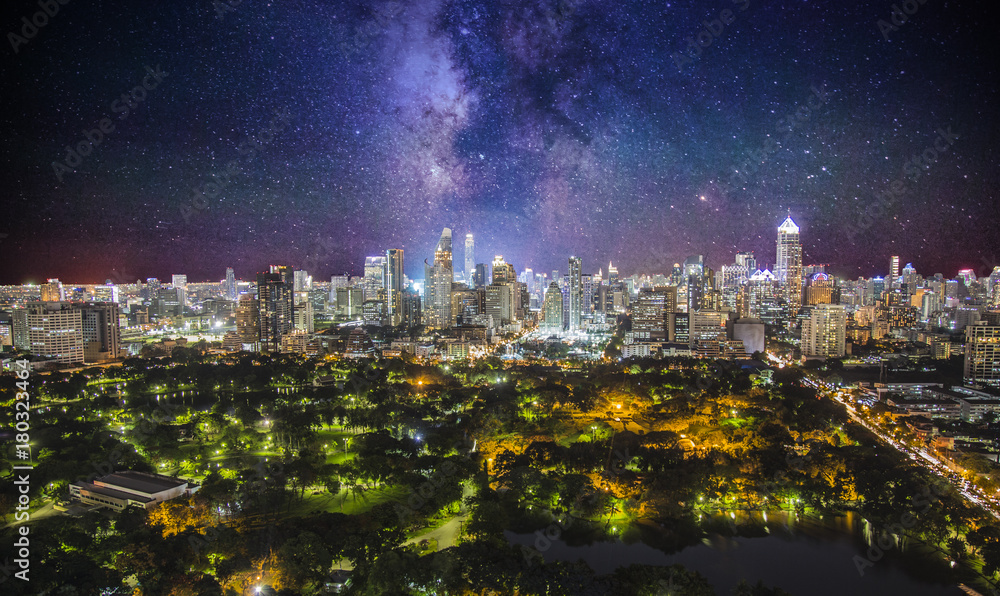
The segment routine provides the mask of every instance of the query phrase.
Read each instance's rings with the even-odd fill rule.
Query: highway
[[[1000,520],[1000,499],[988,496],[976,486],[963,478],[943,463],[923,449],[916,450],[894,439],[864,417],[864,412],[859,412],[850,398],[849,393],[831,388],[822,382],[806,377],[803,382],[817,389],[821,394],[834,400],[844,406],[851,419],[871,432],[884,442],[892,446],[915,462],[923,466],[951,484],[966,499],[988,512],[996,518]]]

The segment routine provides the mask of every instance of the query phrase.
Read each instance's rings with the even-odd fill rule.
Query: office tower
[[[401,302],[401,325],[408,329],[417,327],[423,324],[422,319],[421,296],[415,291],[408,289],[404,290]]]
[[[994,307],[1000,306],[1000,266],[995,266],[992,271],[991,275],[988,277],[987,286],[987,293],[990,305]]]
[[[637,301],[633,307],[633,318],[632,331],[644,334],[649,340],[673,341],[675,333],[672,327],[673,316],[676,310],[676,287],[657,287],[655,288],[644,288],[639,291]]]
[[[845,307],[841,305],[821,304],[813,308],[808,318],[802,322],[801,346],[802,356],[835,357],[843,357],[846,351],[845,346],[847,316]]]
[[[898,282],[900,274],[900,256],[892,256],[890,262],[890,266],[887,283],[890,289],[894,289],[898,286]]]
[[[582,304],[582,259],[572,256],[569,259],[568,271],[569,283],[568,289],[569,305],[569,329],[571,332],[579,330],[581,326]]]
[[[260,325],[260,346],[262,351],[269,352],[275,352],[280,351],[282,337],[290,333],[294,325],[294,284],[291,268],[271,266],[270,272],[262,272],[257,274],[258,305]]]
[[[120,298],[119,287],[111,283],[104,285],[99,285],[94,287],[93,298],[93,302],[109,302],[118,303]]]
[[[738,267],[745,268],[749,275],[756,271],[757,265],[755,257],[753,252],[737,252],[735,258],[735,263]]]
[[[386,265],[385,274],[385,291],[387,307],[387,315],[391,326],[396,326],[402,322],[401,300],[404,287],[404,275],[403,271],[404,257],[404,249],[387,249],[385,261]]]
[[[683,272],[685,281],[686,293],[687,312],[692,313],[702,308],[704,292],[704,282],[705,274],[704,259],[703,255],[694,255],[685,259]]]
[[[25,309],[16,309],[14,313],[14,334],[16,339],[25,338],[26,347],[32,354],[48,358],[60,364],[82,364],[84,360],[84,343],[82,329],[82,311],[73,307],[66,302],[49,302],[29,303]]]
[[[118,304],[113,302],[92,302],[77,305],[73,307],[81,312],[81,330],[84,353],[84,361],[88,363],[98,363],[113,360],[119,357],[121,344],[120,335],[119,308]]]
[[[789,215],[778,228],[775,275],[784,286],[786,297],[791,317],[797,315],[801,307],[803,279],[802,274],[802,250],[798,226],[794,222]]]
[[[506,263],[502,255],[495,255],[492,267],[492,284],[513,283],[517,281],[515,270],[512,264]]]
[[[465,240],[465,251],[464,255],[465,261],[465,278],[466,282],[469,287],[474,287],[473,278],[476,272],[475,254],[474,243],[474,238],[472,233],[467,233]]]
[[[594,308],[594,303],[595,289],[599,286],[599,282],[595,282],[595,276],[592,274],[583,274],[581,278],[582,301],[581,306],[581,317],[586,318],[593,314]]]
[[[429,265],[425,262],[425,299],[424,303],[425,319],[425,325],[432,329],[447,329],[451,323],[451,298],[450,294],[453,281],[452,248],[452,237],[450,228],[444,228],[435,250],[433,263]]]
[[[39,285],[40,293],[40,300],[43,302],[59,302],[65,300],[65,292],[62,283],[57,279],[53,278],[47,280],[47,283]]]
[[[385,276],[386,256],[370,256],[366,257],[364,269],[364,284],[365,300],[371,300],[378,299],[379,291],[384,289],[385,285],[384,274]]]
[[[552,331],[561,330],[563,317],[563,298],[562,291],[557,283],[552,281],[545,293],[543,304],[543,326],[547,329]]]
[[[515,319],[515,296],[514,289],[516,282],[511,283],[497,283],[491,284],[485,288],[486,292],[485,297],[485,313],[493,319],[494,325],[498,326],[510,323]]]
[[[173,274],[171,284],[176,292],[178,302],[181,306],[182,309],[188,306],[187,291],[187,276],[183,274]]]
[[[236,312],[236,327],[239,340],[245,350],[256,351],[260,336],[259,302],[253,297],[247,293],[239,297]]]
[[[146,282],[140,293],[141,297],[145,300],[153,300],[159,298],[159,294],[162,286],[160,281],[156,278],[147,278]]]
[[[834,303],[834,299],[835,290],[833,282],[826,273],[819,272],[813,274],[806,289],[806,298],[805,303],[809,305],[826,304]]]
[[[232,268],[226,268],[225,281],[223,291],[224,297],[228,300],[234,301],[237,300],[237,286],[234,271]]]
[[[966,326],[966,341],[964,365],[964,380],[966,384],[976,386],[983,385],[1000,386],[1000,325],[991,325],[984,322]]]
[[[364,301],[364,289],[360,287],[341,286],[334,289],[335,315],[339,318],[349,320],[357,320],[361,317]]]
[[[618,273],[619,273],[617,268],[613,266],[612,262],[609,261],[608,274],[608,278],[609,284],[614,284],[618,282]]]
[[[962,280],[965,286],[969,287],[977,281],[977,277],[973,269],[969,269],[959,270],[957,277],[958,279]]]
[[[489,271],[489,266],[484,263],[475,264],[475,270],[473,278],[473,283],[471,287],[478,289],[483,289],[491,281],[491,274]]]
[[[915,269],[911,263],[907,263],[905,267],[903,268],[901,278],[903,286],[901,286],[908,295],[912,296],[916,293],[918,285],[918,276]]]

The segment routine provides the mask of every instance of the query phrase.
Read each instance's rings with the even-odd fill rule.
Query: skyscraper
[[[174,274],[172,277],[172,285],[177,293],[177,299],[182,308],[188,306],[187,295],[187,276],[183,274]]]
[[[563,301],[562,292],[557,282],[552,281],[544,295],[543,308],[543,326],[547,329],[554,331],[562,329],[562,321]]]
[[[392,326],[399,325],[402,321],[402,311],[401,304],[403,288],[403,274],[404,253],[403,249],[390,249],[386,250],[385,286],[388,317]]]
[[[270,272],[262,272],[257,274],[257,281],[260,341],[262,351],[280,351],[282,337],[291,332],[294,324],[294,283],[292,270],[287,267],[270,266]]]
[[[578,257],[572,256],[569,259],[569,286],[568,290],[569,298],[569,327],[570,331],[576,331],[580,329],[581,325],[582,303],[582,259]]]
[[[379,291],[385,289],[385,279],[384,279],[387,256],[371,256],[366,257],[364,269],[364,284],[365,300],[371,300],[378,299]]]
[[[425,298],[424,303],[425,323],[428,328],[445,329],[451,325],[451,288],[453,280],[452,247],[452,236],[450,228],[444,228],[435,250],[433,264],[428,265],[425,259]]]
[[[775,273],[778,281],[784,285],[790,315],[795,316],[801,308],[803,279],[802,278],[802,249],[798,227],[789,215],[778,228]]]
[[[980,322],[966,327],[966,342],[964,364],[964,380],[966,384],[975,386],[982,385],[1000,386],[1000,326]]]
[[[842,357],[845,353],[845,343],[847,315],[844,305],[820,304],[813,308],[809,318],[802,321],[801,348],[803,356]]]
[[[226,299],[234,301],[237,299],[237,287],[233,268],[227,268],[226,271],[225,284],[223,294]]]
[[[465,264],[465,272],[464,270],[466,284],[470,287],[474,286],[473,278],[474,278],[476,266],[474,244],[474,238],[472,233],[467,233],[465,240],[465,250],[464,254]]]
[[[897,286],[900,273],[900,256],[891,256],[888,284],[890,289],[895,289]]]

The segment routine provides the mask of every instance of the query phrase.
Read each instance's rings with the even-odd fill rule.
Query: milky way
[[[691,254],[703,254],[714,268],[731,261],[736,250],[755,250],[762,265],[773,262],[775,229],[789,209],[802,230],[806,263],[828,263],[845,275],[884,273],[891,253],[929,274],[971,267],[983,271],[1000,261],[998,177],[997,9],[988,3],[936,1],[893,3],[767,2],[755,0],[684,2],[593,1],[233,2],[200,1],[179,3],[69,2],[33,32],[21,30],[39,9],[37,3],[19,2],[5,12],[3,184],[5,218],[0,227],[0,283],[52,277],[84,282],[186,273],[192,279],[218,279],[227,265],[245,278],[272,262],[308,268],[317,276],[360,271],[364,257],[394,246],[406,249],[406,274],[419,278],[442,227],[476,235],[480,262],[500,253],[518,268],[565,269],[568,255],[582,256],[587,272],[613,261],[623,273],[662,271]],[[154,89],[141,89],[148,67],[167,73]],[[96,144],[94,133],[105,117],[115,127]]]

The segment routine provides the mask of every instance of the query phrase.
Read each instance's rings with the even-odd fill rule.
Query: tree
[[[289,539],[278,550],[274,572],[277,579],[274,586],[281,588],[303,589],[312,584],[318,584],[324,580],[332,563],[332,557],[320,536],[312,532],[306,531]]]

